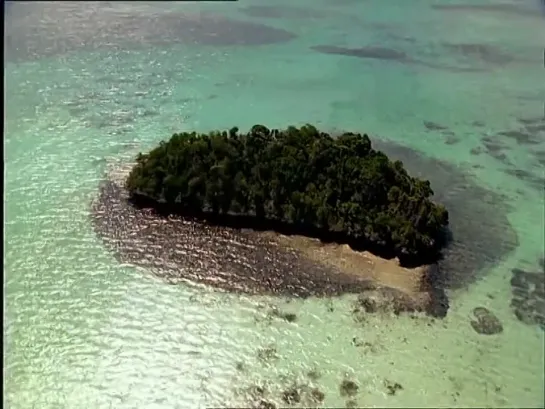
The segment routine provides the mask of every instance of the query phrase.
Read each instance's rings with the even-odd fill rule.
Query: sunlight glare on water
[[[400,1],[307,0],[271,2],[247,0],[236,2],[12,2],[5,4],[5,299],[5,399],[10,409],[156,408],[161,409],[239,405],[262,399],[282,405],[283,391],[295,383],[318,388],[326,395],[322,407],[544,407],[544,331],[537,325],[528,325],[517,319],[510,305],[512,268],[538,272],[545,243],[543,227],[545,145],[543,60],[544,15],[539,13],[539,3],[515,1]],[[481,244],[487,255],[494,252],[489,243],[509,242],[471,284],[449,291],[450,309],[446,319],[369,316],[362,322],[353,319],[353,296],[303,300],[231,294],[192,283],[168,284],[144,268],[121,263],[95,233],[90,212],[109,162],[129,158],[179,131],[252,126],[255,122],[275,127],[311,122],[327,131],[346,129],[371,133],[372,137],[411,148],[424,156],[446,162],[492,193],[494,200],[482,197],[480,212],[498,215],[495,226],[483,226],[500,235]],[[487,307],[501,320],[504,332],[491,336],[476,333],[469,324],[475,307]],[[483,219],[464,208],[455,214],[468,226],[480,224]],[[359,387],[355,396],[343,396],[339,389],[344,378],[355,381]],[[468,187],[459,182],[455,190],[440,185],[435,190],[462,197]],[[271,313],[273,306],[298,316],[290,323]],[[305,395],[295,406],[319,405]],[[411,164],[426,177],[424,164]],[[396,383],[403,387],[392,395],[390,387]]]

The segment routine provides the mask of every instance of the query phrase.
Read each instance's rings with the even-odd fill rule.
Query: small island
[[[416,266],[436,261],[445,242],[448,213],[445,207],[432,201],[433,191],[429,182],[410,176],[400,161],[392,161],[383,153],[372,148],[370,139],[366,134],[344,133],[337,137],[321,132],[312,125],[297,127],[291,126],[283,131],[255,124],[248,133],[240,133],[238,128],[205,134],[179,133],[146,154],[139,153],[125,183],[131,202],[139,207],[151,208],[161,214],[173,214],[211,220],[221,225],[273,231],[319,238],[324,241],[348,244],[354,249],[368,251],[382,258],[398,258],[401,265]]]

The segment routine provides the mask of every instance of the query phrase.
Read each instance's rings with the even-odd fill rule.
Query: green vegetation
[[[438,252],[442,244],[441,236],[443,229],[448,223],[448,213],[442,205],[435,204],[429,199],[433,193],[429,182],[409,176],[400,161],[391,162],[386,155],[373,149],[367,135],[345,133],[335,138],[309,125],[300,128],[290,127],[281,131],[256,125],[246,134],[241,134],[236,127],[227,132],[212,132],[208,134],[184,133],[174,134],[168,142],[164,142],[147,154],[140,154],[125,184],[133,199],[144,197],[158,203],[165,203],[180,213],[251,216],[255,221],[265,220],[343,236],[365,248],[383,248],[402,259],[420,260]]]

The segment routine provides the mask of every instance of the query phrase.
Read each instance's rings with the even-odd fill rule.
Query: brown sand
[[[389,260],[376,256],[366,251],[356,251],[346,244],[341,245],[334,243],[323,243],[316,239],[299,236],[287,236],[274,233],[265,233],[279,244],[297,249],[311,259],[334,267],[357,278],[371,281],[384,286],[395,288],[408,293],[416,293],[422,290],[426,275],[429,266],[423,266],[409,269],[400,266],[397,258]]]

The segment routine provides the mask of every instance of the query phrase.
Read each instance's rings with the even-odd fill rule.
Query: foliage
[[[256,125],[246,134],[239,133],[238,127],[226,132],[212,132],[208,134],[186,133],[174,134],[168,142],[162,142],[148,154],[139,154],[125,185],[133,197],[140,195],[175,206],[179,211],[205,212],[217,215],[222,214],[250,215],[259,219],[310,227],[324,231],[342,233],[351,239],[388,248],[399,257],[417,257],[438,250],[440,233],[448,223],[448,213],[444,207],[431,201],[432,190],[429,182],[409,176],[400,161],[392,161],[382,152],[373,150],[368,135],[345,133],[335,138],[309,125],[298,128],[290,126],[285,130],[269,129],[261,125]]]

